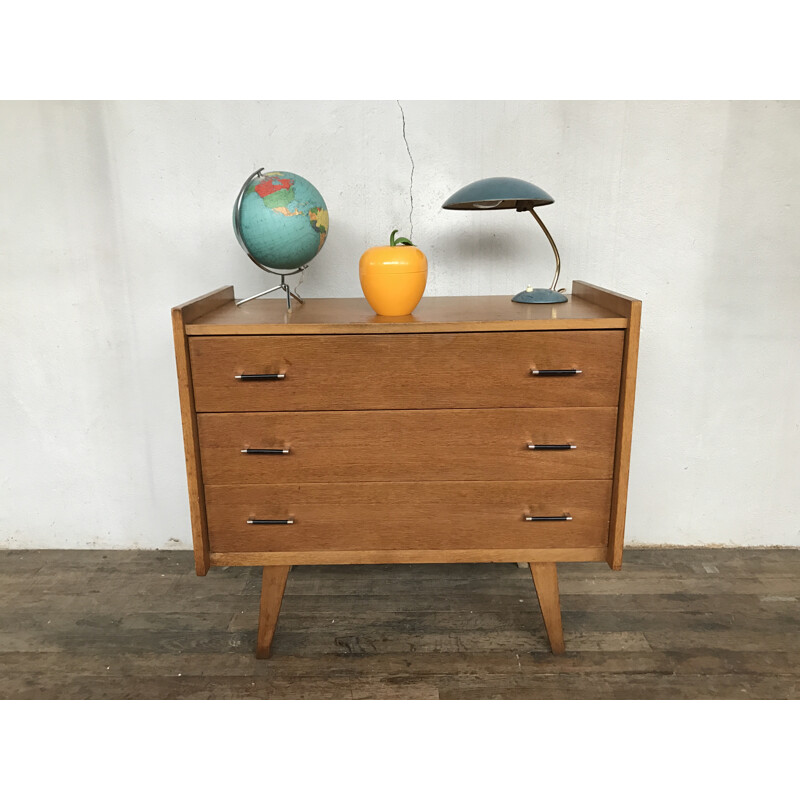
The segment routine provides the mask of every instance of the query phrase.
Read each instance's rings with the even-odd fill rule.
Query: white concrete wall
[[[189,547],[191,543],[169,307],[230,282],[240,297],[266,287],[266,278],[241,253],[231,230],[231,207],[241,182],[256,167],[294,171],[310,179],[325,197],[331,216],[331,236],[304,279],[305,296],[360,296],[356,262],[366,247],[384,242],[393,227],[409,235],[410,163],[397,102],[7,102],[0,104],[0,277],[3,375],[0,396],[0,547]],[[532,221],[512,213],[475,214],[441,211],[441,202],[458,187],[483,176],[508,175],[533,180],[557,199],[541,212],[560,247],[563,284],[583,278],[644,300],[628,523],[629,543],[800,545],[800,368],[800,234],[796,205],[800,190],[800,102],[402,102],[413,165],[413,240],[429,255],[429,294],[513,294],[529,282],[549,282],[552,255]]]

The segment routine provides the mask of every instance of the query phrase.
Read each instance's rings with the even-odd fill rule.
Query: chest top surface
[[[486,331],[605,329],[628,328],[628,316],[577,294],[567,295],[568,302],[554,305],[512,303],[509,296],[424,297],[412,315],[401,317],[378,317],[363,298],[309,298],[304,305],[295,304],[292,311],[288,312],[284,301],[276,299],[258,299],[237,307],[233,298],[233,290],[229,288],[227,294],[214,293],[215,302],[206,307],[199,302],[188,320],[184,316],[185,330],[188,335],[229,335],[375,333],[477,332]]]

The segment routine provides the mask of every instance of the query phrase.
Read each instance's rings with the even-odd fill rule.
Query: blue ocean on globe
[[[309,181],[294,173],[282,171],[262,172],[251,180],[242,197],[238,219],[234,208],[234,225],[240,238],[253,258],[262,265],[277,270],[293,270],[310,262],[322,248],[327,237],[329,224],[327,207],[320,193]]]

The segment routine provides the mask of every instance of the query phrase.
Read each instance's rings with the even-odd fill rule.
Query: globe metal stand
[[[280,284],[252,296],[236,302],[236,306],[240,306],[245,303],[276,291],[282,291],[286,293],[287,311],[292,312],[291,299],[293,298],[303,306],[304,301],[301,297],[291,290],[285,280],[285,276],[301,273],[310,265],[305,265],[289,273],[280,273],[281,282]],[[264,267],[253,259],[255,264],[264,270]]]

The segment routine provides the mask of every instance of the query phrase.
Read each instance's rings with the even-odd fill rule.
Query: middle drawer
[[[617,410],[612,408],[526,408],[439,410],[224,413],[197,414],[203,481],[212,485],[385,481],[403,481],[585,479],[600,480],[612,478]]]

